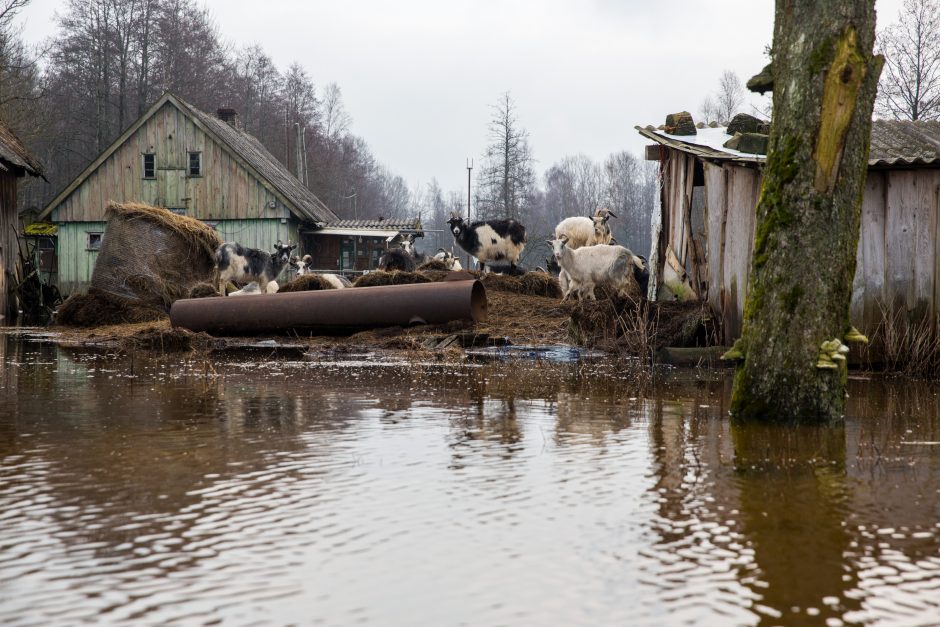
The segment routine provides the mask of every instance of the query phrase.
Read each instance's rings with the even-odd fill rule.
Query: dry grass
[[[560,299],[562,295],[558,280],[546,273],[540,272],[529,272],[519,276],[514,276],[491,273],[483,274],[480,278],[483,284],[489,290],[494,290],[534,296],[541,296],[551,298]]]
[[[214,297],[220,295],[217,286],[207,282],[200,282],[193,286],[188,296],[190,298],[197,298]]]
[[[428,283],[433,281],[422,273],[398,271],[390,271],[392,272],[378,271],[371,272],[357,278],[352,287],[363,287],[393,285],[407,284]]]
[[[115,203],[111,202],[106,209],[106,219],[116,214],[127,220],[140,219],[149,221],[157,225],[173,231],[195,248],[201,249],[205,254],[214,259],[216,249],[223,243],[217,232],[203,222],[190,217],[175,214],[167,209],[139,203]]]
[[[569,328],[572,340],[579,344],[650,358],[658,350],[667,346],[676,347],[709,346],[716,345],[719,335],[716,323],[705,304],[698,302],[667,301],[653,302],[630,296],[609,295],[596,301],[581,301],[573,308]]]
[[[318,274],[311,273],[297,277],[286,284],[280,287],[279,292],[284,293],[333,289],[333,285]]]
[[[442,271],[449,272],[450,269],[445,262],[439,259],[430,258],[419,266],[417,268],[417,272],[434,271]]]
[[[910,376],[935,376],[940,373],[940,319],[923,316],[911,320],[904,308],[891,306],[885,303],[879,303],[881,314],[881,321],[871,339],[876,353],[880,350],[884,370],[901,373]]]
[[[123,298],[95,288],[90,288],[89,293],[70,296],[56,311],[55,325],[86,327],[95,327],[106,325],[146,322],[168,318],[164,311]]]

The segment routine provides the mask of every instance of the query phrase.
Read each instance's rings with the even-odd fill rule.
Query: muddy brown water
[[[517,360],[445,365],[344,356],[342,361],[272,358],[263,351],[213,357],[98,353],[0,334],[0,623],[5,625],[168,624],[586,625],[937,624],[940,620],[940,393],[938,385],[860,376],[850,380],[848,416],[838,427],[739,427],[726,418],[730,383],[722,372],[668,371],[651,380],[605,360],[563,363]]]

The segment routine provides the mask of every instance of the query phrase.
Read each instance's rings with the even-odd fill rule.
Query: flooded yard
[[[724,371],[671,370],[650,377],[606,360],[482,359],[453,364],[388,360],[352,354],[327,360],[260,349],[207,356],[95,351],[0,333],[0,622],[6,625],[105,623],[400,625],[583,624],[860,624],[927,625],[940,620],[940,385],[859,375],[850,380],[847,418],[837,427],[739,426],[727,419],[731,382]]]

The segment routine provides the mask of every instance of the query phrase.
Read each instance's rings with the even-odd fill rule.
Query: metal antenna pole
[[[471,172],[473,168],[473,159],[468,157],[467,161],[468,185],[467,208],[467,221],[468,227],[471,222]],[[470,269],[470,256],[468,252],[466,269]]]

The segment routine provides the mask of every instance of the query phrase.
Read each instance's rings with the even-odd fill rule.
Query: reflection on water
[[[4,624],[165,623],[481,624],[937,624],[940,610],[940,387],[872,379],[851,380],[847,420],[837,427],[740,426],[726,419],[730,382],[673,375],[652,382],[635,380],[618,365],[597,361],[549,365],[542,361],[475,363],[459,366],[218,359],[131,356],[64,349],[0,337],[0,619]]]

